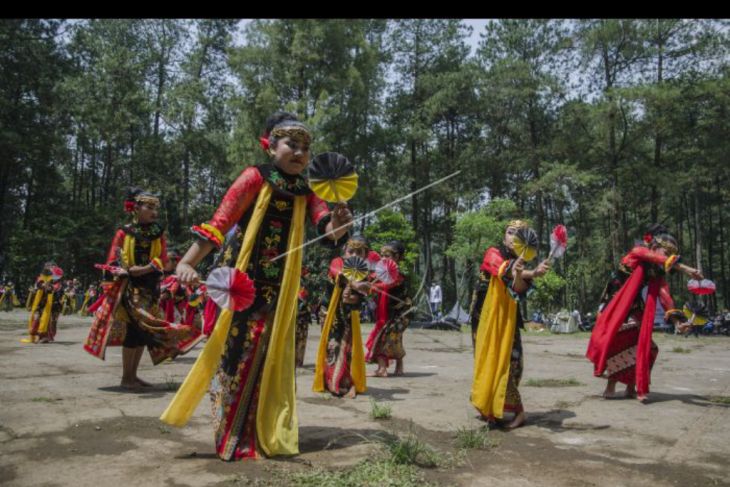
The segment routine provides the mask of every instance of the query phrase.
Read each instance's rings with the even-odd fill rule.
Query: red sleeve
[[[252,166],[245,169],[234,182],[223,197],[222,201],[212,217],[207,223],[193,227],[193,232],[203,238],[211,241],[218,246],[222,245],[225,235],[240,219],[256,198],[264,182],[263,178],[256,167]]]
[[[482,263],[480,267],[480,271],[489,272],[491,275],[499,277],[499,271],[501,267],[505,262],[505,260],[502,256],[498,248],[494,247],[490,247],[486,252]]]
[[[124,242],[125,233],[122,229],[118,229],[113,239],[107,256],[106,263],[108,265],[112,265],[116,264],[121,265],[121,261],[120,257]]]
[[[668,283],[662,277],[659,284],[660,287],[659,292],[659,299],[664,310],[667,311],[675,308],[674,302],[671,296]]]
[[[342,270],[344,261],[341,257],[336,257],[331,261],[328,272],[328,276],[333,282],[337,276]]]
[[[313,225],[317,226],[321,219],[330,213],[329,207],[326,202],[313,193],[310,193],[307,197],[307,205],[310,219]]]
[[[628,254],[622,258],[622,263],[628,266],[632,269],[634,269],[642,262],[648,262],[660,266],[664,266],[665,262],[672,257],[666,257],[643,246],[635,246]]]

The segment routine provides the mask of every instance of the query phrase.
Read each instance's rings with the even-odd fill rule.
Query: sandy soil
[[[56,344],[27,346],[19,341],[25,334],[26,311],[0,314],[0,484],[10,486],[95,486],[99,485],[172,486],[232,485],[270,477],[273,471],[347,468],[370,456],[378,448],[372,437],[411,432],[439,451],[453,455],[455,431],[459,428],[477,428],[482,425],[468,400],[472,367],[470,334],[444,331],[407,330],[406,341],[405,377],[369,378],[368,393],[349,400],[311,392],[314,356],[319,338],[319,326],[311,326],[304,369],[299,369],[297,381],[301,455],[293,458],[226,463],[217,459],[213,446],[209,402],[204,399],[187,427],[171,428],[157,420],[194,361],[200,348],[174,362],[153,367],[148,357],[143,358],[139,376],[156,385],[149,393],[128,393],[119,388],[122,350],[111,347],[104,363],[81,350],[91,318],[61,316]],[[589,335],[558,336],[534,332],[523,337],[526,358],[522,392],[529,424],[513,432],[491,431],[499,446],[488,450],[470,450],[456,465],[423,471],[426,479],[438,485],[651,486],[730,485],[730,339],[722,337],[683,338],[654,334],[661,351],[653,375],[651,402],[645,406],[634,400],[604,400],[599,396],[604,382],[592,377],[592,367],[583,356]],[[392,406],[392,419],[378,422],[369,418],[371,397]],[[581,384],[568,387],[530,387],[524,381],[543,379],[574,379]]]

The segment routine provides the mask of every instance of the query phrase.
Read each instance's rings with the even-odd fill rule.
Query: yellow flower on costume
[[[289,204],[287,201],[283,200],[276,200],[275,199],[274,204],[278,211],[283,211],[289,208]]]

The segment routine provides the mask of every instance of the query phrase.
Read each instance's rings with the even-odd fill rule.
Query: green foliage
[[[546,312],[550,312],[555,308],[560,306],[561,294],[567,283],[566,279],[562,277],[555,272],[551,270],[541,277],[534,280],[534,291],[529,298],[531,306],[536,309]]]
[[[417,468],[409,464],[400,464],[388,461],[377,461],[365,460],[354,467],[343,470],[329,471],[319,469],[309,472],[289,474],[285,480],[286,485],[306,487],[339,487],[358,486],[379,487],[383,486],[390,487],[418,487],[430,485],[424,481],[423,475],[419,473]]]
[[[392,409],[390,405],[382,404],[378,403],[372,398],[370,399],[371,409],[370,414],[371,418],[376,420],[381,419],[390,419],[392,413]]]
[[[497,441],[489,435],[489,428],[485,426],[480,428],[471,428],[461,427],[456,431],[455,444],[459,449],[489,449],[497,446]]]
[[[423,467],[435,467],[439,465],[438,456],[431,446],[426,443],[419,438],[412,432],[409,433],[403,437],[396,437],[386,440],[385,444],[389,454],[389,461],[394,464],[401,465],[417,465]]]
[[[411,269],[418,255],[418,246],[416,242],[416,236],[412,226],[406,219],[403,214],[390,209],[386,209],[379,213],[375,222],[365,228],[364,234],[369,241],[372,249],[379,252],[383,245],[393,240],[398,240],[405,246],[406,250],[404,261],[400,266],[403,272],[407,272]]]
[[[692,350],[690,349],[677,346],[678,347],[673,347],[671,351],[674,353],[684,354],[688,354],[691,353]]]
[[[454,241],[445,253],[454,258],[462,264],[475,261],[480,263],[487,248],[493,246],[501,244],[504,237],[505,228],[509,221],[517,216],[517,208],[513,201],[506,199],[495,199],[483,208],[477,211],[458,215],[454,229]]]
[[[709,398],[709,401],[713,403],[725,405],[730,405],[730,396],[713,396]]]
[[[671,19],[498,20],[487,23],[477,50],[470,49],[468,28],[459,19],[292,19],[252,20],[244,26],[228,19],[88,19],[76,20],[8,19],[0,24],[0,278],[11,279],[24,288],[45,260],[56,259],[70,277],[80,277],[85,285],[99,277],[92,264],[102,261],[115,228],[127,220],[121,209],[125,186],[136,185],[160,193],[170,242],[184,251],[190,242],[189,225],[209,219],[227,188],[244,167],[267,160],[257,142],[268,114],[281,109],[292,110],[314,129],[313,154],[331,149],[347,155],[360,175],[359,190],[351,203],[357,216],[461,169],[460,175],[401,202],[397,208],[357,225],[377,246],[394,237],[405,241],[408,251],[405,265],[415,289],[422,277],[442,283],[445,309],[468,300],[484,249],[501,241],[502,224],[515,215],[531,220],[546,256],[552,225],[564,223],[571,236],[566,256],[555,264],[555,275],[543,279],[529,306],[578,308],[583,313],[594,309],[608,276],[651,221],[663,222],[677,235],[685,264],[698,265],[718,284],[718,295],[708,298],[713,309],[730,306],[727,223],[730,206],[726,161],[730,146],[730,87],[727,21]],[[333,254],[311,248],[304,259],[316,273],[324,269]],[[677,277],[669,280],[678,302],[689,296]]]

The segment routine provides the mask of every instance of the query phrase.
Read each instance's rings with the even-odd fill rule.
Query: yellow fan
[[[345,259],[343,263],[342,273],[349,281],[362,281],[368,276],[369,268],[367,261],[357,256],[352,256]]]
[[[704,326],[709,320],[705,317],[701,316],[691,309],[686,305],[683,308],[683,312],[689,322],[694,326]]]
[[[527,262],[532,261],[537,256],[538,246],[538,238],[536,232],[530,228],[519,228],[514,236],[513,245],[515,253],[518,257],[522,257]]]
[[[358,176],[354,168],[347,158],[341,154],[332,152],[325,152],[313,158],[309,171],[309,184],[312,191],[325,201],[332,203],[341,203],[350,200],[356,193],[358,186]]]

